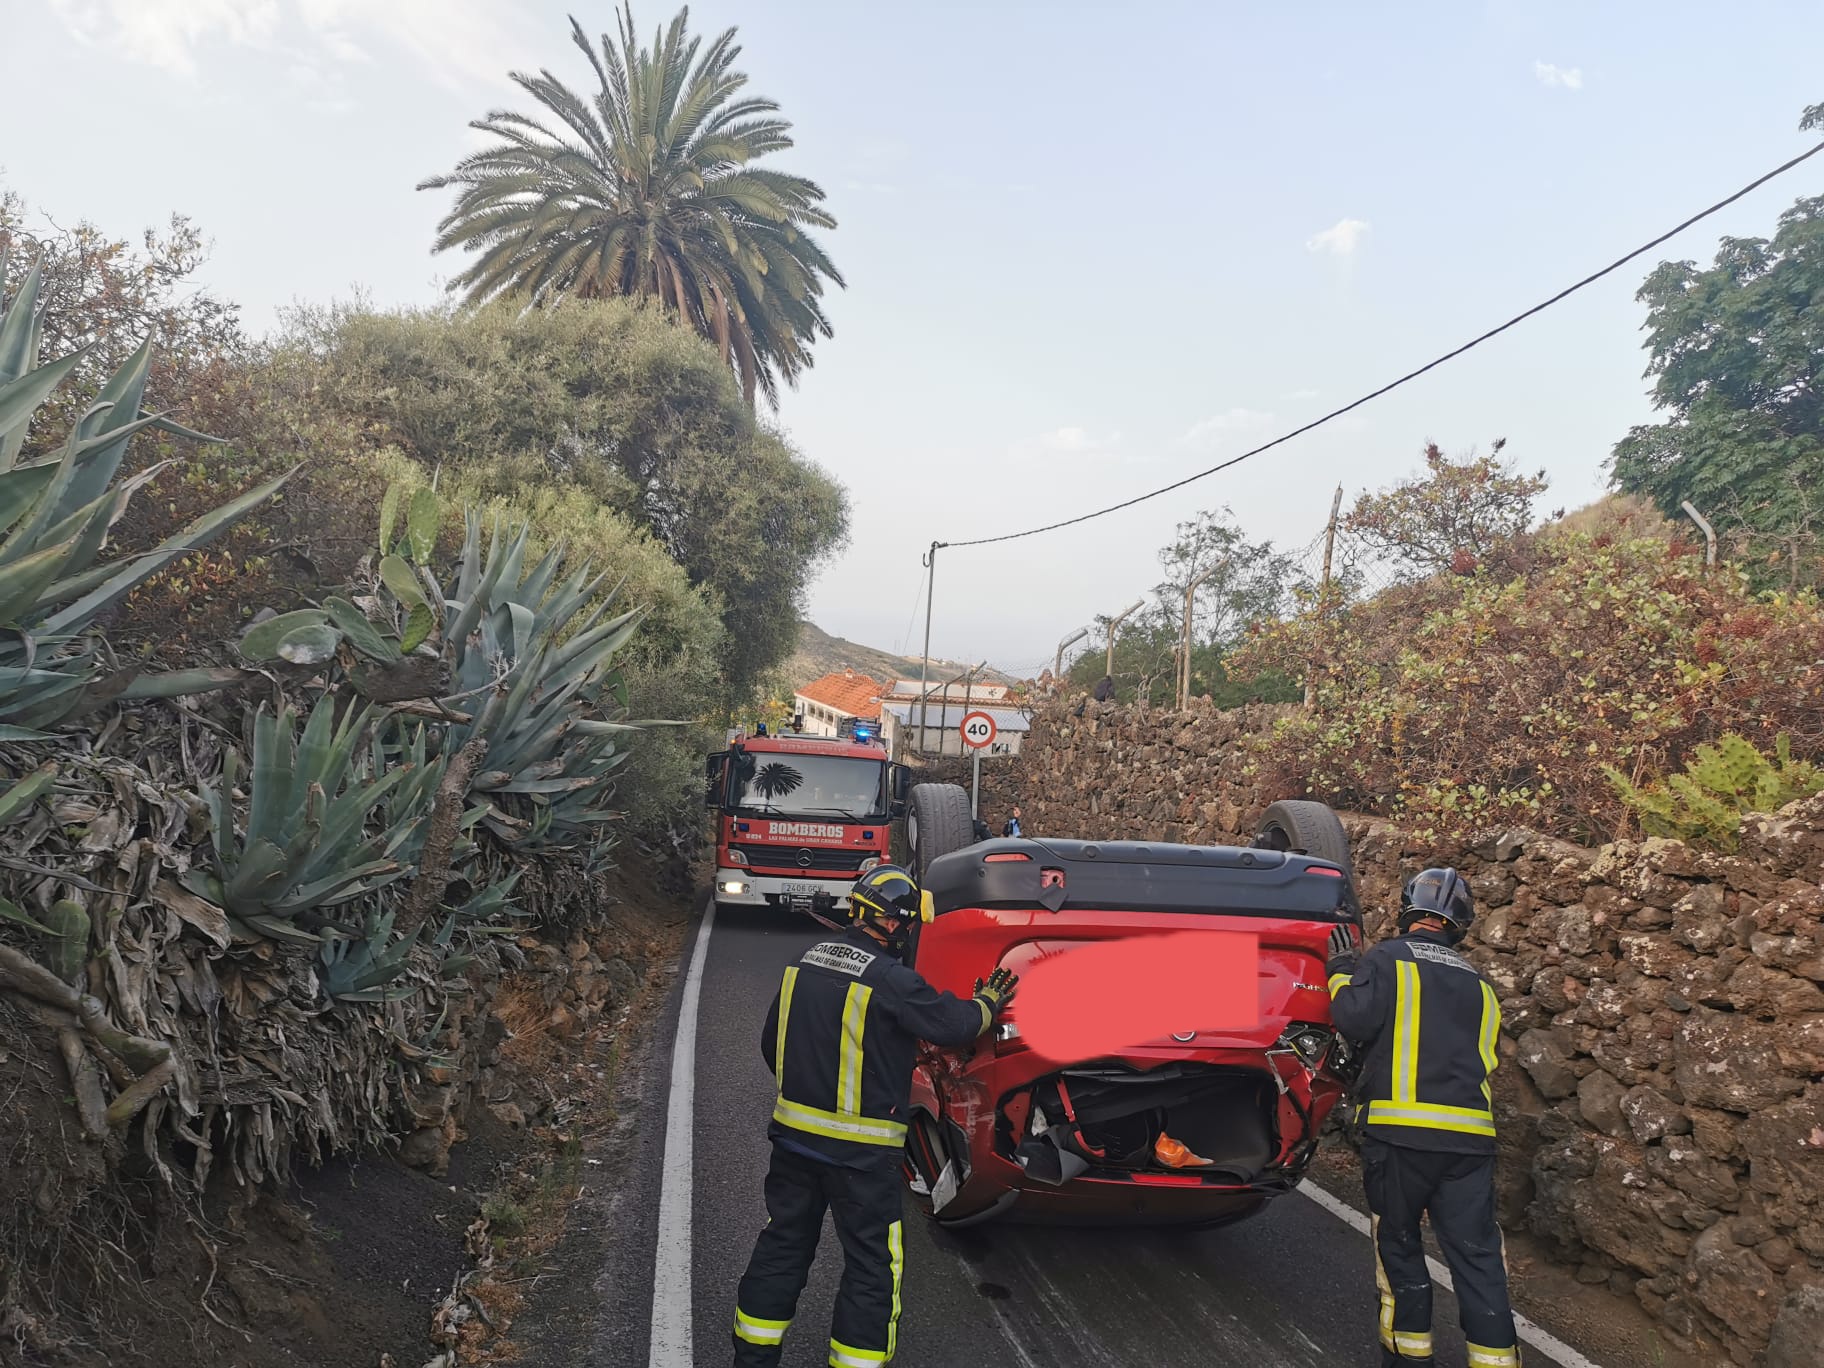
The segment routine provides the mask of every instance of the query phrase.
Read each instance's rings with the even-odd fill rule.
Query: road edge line
[[[1553,1357],[1564,1368],[1601,1368],[1597,1363],[1517,1311],[1514,1315],[1517,1333],[1523,1341]],[[1367,1216],[1308,1179],[1303,1179],[1295,1189],[1365,1237],[1372,1238],[1372,1226]],[[1448,1269],[1439,1259],[1426,1255],[1427,1267],[1434,1281],[1454,1294],[1454,1282]]]
[[[653,1295],[649,1342],[649,1368],[693,1368],[692,1249],[694,1105],[697,1024],[702,976],[715,915],[715,901],[711,897],[700,923],[683,985],[673,1049],[653,1272]]]

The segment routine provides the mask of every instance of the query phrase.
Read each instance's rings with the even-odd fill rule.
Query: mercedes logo
[[[813,864],[815,857],[812,851],[808,848],[799,850],[796,860],[799,867],[808,869]]]

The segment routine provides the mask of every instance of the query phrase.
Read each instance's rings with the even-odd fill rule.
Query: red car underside
[[[914,1195],[946,1225],[1002,1216],[1017,1221],[1073,1223],[1216,1224],[1244,1217],[1296,1184],[1309,1162],[1323,1121],[1342,1094],[1324,976],[1325,941],[1337,922],[1351,920],[1339,870],[1307,857],[1255,850],[1016,840],[984,843],[933,862],[927,877],[939,915],[920,933],[915,966],[933,985],[964,996],[997,963],[1024,975],[1037,962],[1089,944],[1180,933],[1239,932],[1257,940],[1258,1021],[1244,1028],[1202,1028],[1195,1021],[1163,1038],[1068,1064],[1042,1057],[1019,1036],[1018,1001],[990,1035],[963,1051],[927,1052],[914,1076],[907,1168]],[[1211,1164],[1172,1169],[1154,1155],[1162,1133]],[[1107,993],[1145,991],[1144,985],[1110,983]]]

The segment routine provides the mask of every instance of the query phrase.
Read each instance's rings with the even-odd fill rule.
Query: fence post
[[[1320,622],[1328,617],[1334,546],[1344,487],[1339,483],[1334,494],[1326,531],[1325,548],[1320,586],[1319,610]],[[1307,708],[1314,703],[1314,686],[1312,675],[1317,663],[1314,658],[1308,667],[1304,701]]]
[[[1715,532],[1711,524],[1690,501],[1686,499],[1681,505],[1684,512],[1700,527],[1706,538],[1706,546],[1705,563],[1707,568],[1714,568],[1716,562],[1717,540]]]

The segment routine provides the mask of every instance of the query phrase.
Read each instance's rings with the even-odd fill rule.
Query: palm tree
[[[740,51],[731,27],[699,54],[700,38],[687,37],[685,8],[648,50],[637,45],[630,4],[621,12],[618,46],[604,33],[598,53],[573,16],[572,39],[588,58],[600,85],[590,101],[546,71],[511,76],[551,117],[496,110],[471,126],[499,140],[460,161],[453,173],[424,180],[419,189],[456,187],[460,194],[439,228],[435,251],[460,248],[476,256],[450,286],[475,304],[506,295],[537,304],[566,297],[620,296],[655,301],[715,344],[739,376],[750,408],[759,390],[776,406],[780,378],[791,384],[811,362],[810,345],[832,331],[819,303],[825,281],[844,282],[807,227],[834,228],[821,188],[807,179],[754,165],[760,158],[793,145],[774,101],[740,94],[748,78],[731,67]]]

